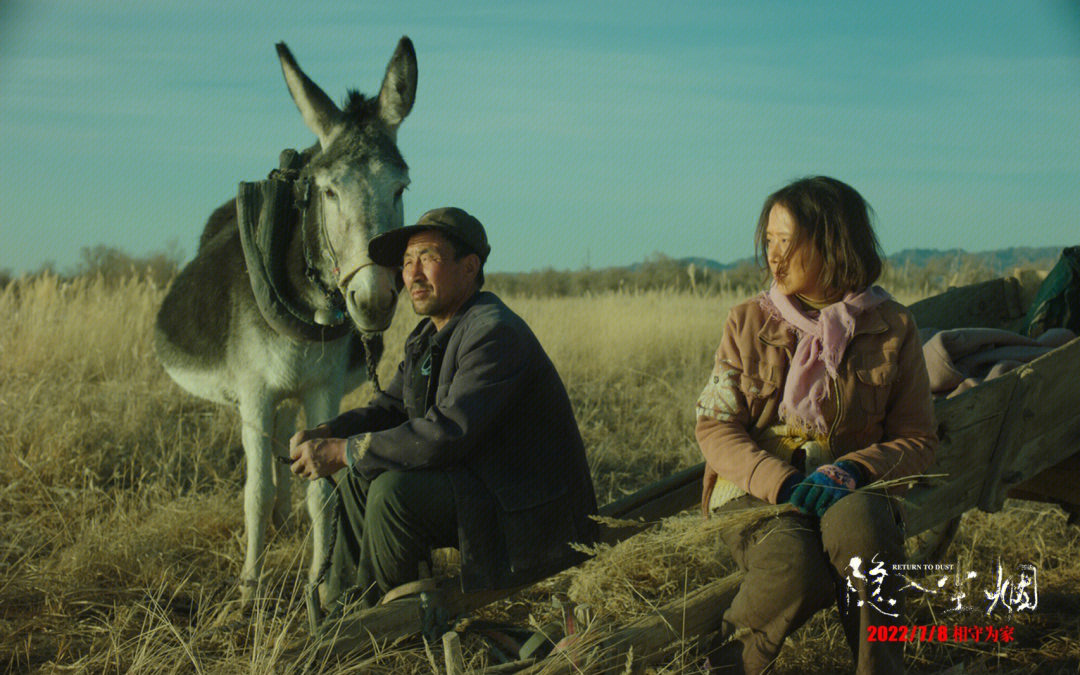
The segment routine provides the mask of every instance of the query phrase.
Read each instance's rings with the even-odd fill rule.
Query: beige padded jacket
[[[829,461],[850,460],[859,463],[870,480],[891,480],[921,473],[931,464],[938,442],[928,377],[916,324],[907,308],[891,299],[857,317],[855,332],[838,369],[838,376],[823,407],[829,431],[824,443]],[[719,475],[740,493],[745,492],[770,503],[776,503],[782,482],[797,471],[793,465],[761,447],[757,441],[779,422],[778,413],[789,362],[797,342],[797,334],[787,322],[764,307],[762,294],[731,309],[710,377],[697,403],[696,437],[706,462],[701,508],[706,511]],[[890,490],[902,494],[904,485]]]

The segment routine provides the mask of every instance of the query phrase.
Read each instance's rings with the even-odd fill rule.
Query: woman
[[[853,188],[833,178],[815,177],[797,181],[769,196],[762,209],[755,235],[760,256],[765,257],[772,280],[769,291],[731,309],[710,378],[697,404],[696,436],[706,462],[702,505],[706,512],[760,503],[791,504],[796,507],[739,532],[725,532],[724,538],[746,576],[723,620],[719,641],[708,657],[719,672],[763,672],[776,657],[785,638],[819,610],[836,601],[858,673],[903,673],[902,643],[867,642],[868,627],[902,622],[898,575],[890,566],[903,562],[903,526],[895,499],[882,490],[854,491],[860,487],[922,473],[930,465],[937,444],[931,394],[916,325],[909,311],[874,284],[883,266],[866,201]]]

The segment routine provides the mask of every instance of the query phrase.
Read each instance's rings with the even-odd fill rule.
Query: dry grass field
[[[0,290],[0,670],[16,672],[141,672],[256,673],[301,672],[305,663],[284,650],[306,631],[302,594],[308,560],[306,515],[296,486],[292,522],[271,539],[261,600],[248,613],[239,612],[237,578],[243,558],[242,455],[237,414],[186,395],[161,371],[151,349],[151,327],[164,291],[137,279],[114,285],[87,278],[64,284],[48,276]],[[564,299],[506,298],[530,322],[565,379],[582,429],[602,504],[700,460],[693,436],[693,403],[707,375],[727,308],[739,298],[653,292]],[[1000,561],[1007,574],[1026,562],[1038,568],[1038,607],[1032,611],[949,614],[944,596],[915,595],[909,603],[911,624],[1013,627],[1016,641],[907,644],[907,664],[910,672],[1078,673],[1080,663],[1080,528],[1067,525],[1059,508],[1014,501],[998,514],[968,513],[947,559],[959,570],[991,579]],[[690,512],[606,551],[594,560],[484,611],[487,616],[542,624],[556,615],[550,596],[560,594],[593,608],[592,631],[649,614],[654,607],[732,570],[732,562],[717,546],[715,531]],[[788,642],[776,667],[778,673],[849,672],[852,664],[832,610],[815,618]],[[441,651],[413,641],[338,665],[334,672],[442,672]],[[674,644],[652,668],[663,673],[701,673],[695,640]],[[403,306],[391,332],[381,372],[387,378],[415,317]],[[463,637],[467,672],[479,672],[492,662],[486,645],[469,633]],[[348,397],[346,405],[360,404],[370,392],[365,386]]]

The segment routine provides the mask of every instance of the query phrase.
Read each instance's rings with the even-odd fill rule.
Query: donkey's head
[[[322,250],[316,263],[323,282],[341,289],[349,315],[362,332],[382,331],[390,324],[396,305],[399,277],[396,271],[373,264],[368,255],[368,240],[380,233],[403,225],[402,195],[409,182],[407,166],[396,147],[396,129],[411,110],[415,97],[417,78],[416,56],[410,39],[402,37],[389,63],[378,97],[369,99],[353,90],[342,111],[302,71],[283,42],[276,46],[288,88],[306,123],[319,139],[320,150],[307,164],[302,177],[311,182],[310,204],[320,221]]]

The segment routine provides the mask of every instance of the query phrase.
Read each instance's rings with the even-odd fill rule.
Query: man
[[[558,374],[529,327],[491,292],[482,292],[484,262],[491,251],[481,222],[459,208],[440,208],[425,213],[416,225],[381,234],[370,241],[369,255],[378,265],[401,266],[404,286],[421,321],[406,340],[403,359],[389,385],[368,404],[291,438],[292,471],[312,480],[348,468],[338,480],[339,522],[327,585],[330,596],[372,607],[390,589],[418,578],[420,563],[430,564],[430,549],[453,546],[461,550],[463,591],[511,587],[538,580],[579,560],[570,542],[590,542],[595,536],[595,495],[581,439],[566,391]]]

